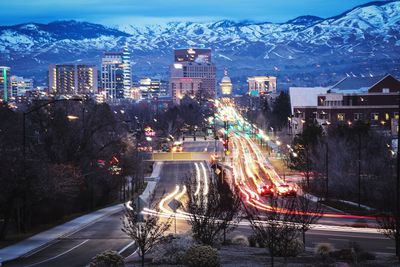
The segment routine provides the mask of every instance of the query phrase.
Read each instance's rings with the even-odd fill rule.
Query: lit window
[[[337,116],[337,120],[340,121],[344,121],[345,119],[345,114],[343,113],[338,113]]]
[[[389,88],[383,88],[382,91],[382,93],[389,93],[390,92]]]
[[[385,120],[389,120],[390,118],[389,113],[385,113]]]
[[[394,112],[394,117],[397,121],[399,118],[399,113],[398,112]]]
[[[375,121],[379,120],[379,113],[372,113],[371,115],[371,119]]]

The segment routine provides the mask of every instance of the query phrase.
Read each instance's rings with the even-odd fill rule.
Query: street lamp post
[[[358,133],[358,206],[360,209],[361,203],[361,133]]]

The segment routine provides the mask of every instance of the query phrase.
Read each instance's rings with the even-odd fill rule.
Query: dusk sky
[[[56,20],[76,19],[109,25],[126,24],[150,24],[171,21],[212,21],[221,19],[244,20],[283,22],[301,15],[314,15],[322,17],[328,17],[336,15],[357,5],[369,2],[364,0],[288,0],[281,1],[271,0],[146,0],[61,0],[1,0],[0,5],[0,25],[6,25],[30,22],[48,22]]]

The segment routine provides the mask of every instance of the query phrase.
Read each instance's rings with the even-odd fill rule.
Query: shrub
[[[349,248],[345,249],[341,249],[336,251],[330,252],[330,256],[331,256],[336,259],[346,261],[353,261],[354,254],[351,249],[347,249]]]
[[[160,264],[183,264],[185,254],[189,248],[193,246],[195,243],[192,237],[187,235],[182,235],[178,236],[168,235],[153,249],[153,263]]]
[[[184,259],[185,264],[190,267],[219,267],[220,265],[218,251],[210,246],[206,246],[196,245],[192,247],[186,252]]]
[[[295,257],[300,254],[303,250],[303,242],[300,240],[296,238],[288,242],[283,242],[279,244],[277,254],[278,255],[285,257]]]
[[[91,267],[120,267],[125,266],[123,258],[118,252],[110,250],[108,250],[103,252],[96,255],[92,260],[89,265]]]
[[[250,235],[248,238],[249,246],[252,247],[256,247],[258,243],[257,242],[257,237],[254,235]]]
[[[324,258],[327,258],[332,251],[333,250],[333,246],[329,243],[319,243],[315,248],[314,254],[317,256]]]
[[[232,238],[232,244],[237,245],[245,246],[249,246],[249,241],[247,237],[243,235],[236,235],[236,236]]]
[[[375,260],[376,258],[375,254],[369,252],[363,251],[365,252],[360,252],[358,255],[358,259],[360,262],[372,260]]]

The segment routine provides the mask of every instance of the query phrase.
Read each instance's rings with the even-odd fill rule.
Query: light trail
[[[200,163],[202,164],[200,164],[202,168],[204,177],[203,181],[204,181],[203,195],[208,195],[209,191],[208,178],[209,180],[208,176],[207,171],[203,162]]]
[[[200,173],[200,169],[198,163],[195,163],[196,172],[196,176],[197,186],[196,190],[194,194],[196,196],[200,193],[201,183]]]

